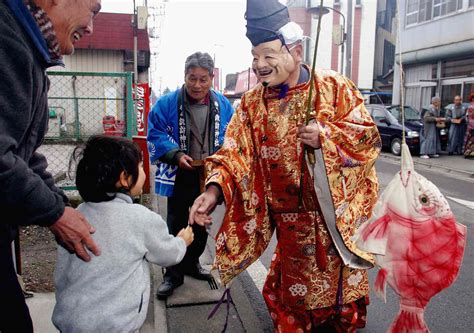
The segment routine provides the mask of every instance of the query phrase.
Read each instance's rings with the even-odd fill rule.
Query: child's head
[[[103,136],[92,136],[81,150],[76,149],[73,154],[74,159],[80,158],[77,168],[76,181],[77,188],[84,201],[92,202],[111,201],[117,192],[126,192],[133,196],[140,195],[145,179],[145,175],[143,169],[143,162],[142,154],[139,147],[129,140],[122,138]]]

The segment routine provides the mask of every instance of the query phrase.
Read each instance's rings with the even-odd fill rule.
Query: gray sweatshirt
[[[96,229],[93,238],[101,249],[101,255],[97,257],[92,255],[92,260],[87,263],[77,258],[75,254],[71,254],[61,247],[58,247],[58,258],[54,277],[56,290],[56,304],[52,319],[55,326],[62,332],[136,332],[142,325],[145,319],[150,295],[150,281],[149,262],[164,266],[171,266],[180,262],[185,255],[186,245],[183,239],[170,235],[165,222],[159,215],[140,205],[134,204],[129,196],[119,193],[113,201],[94,203],[90,202],[81,204],[78,209]]]

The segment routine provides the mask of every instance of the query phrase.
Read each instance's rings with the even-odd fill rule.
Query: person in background
[[[53,177],[47,170],[47,162],[45,157],[37,151],[42,142],[47,130],[48,120],[48,97],[49,81],[45,70],[52,66],[63,65],[62,56],[73,53],[75,43],[85,35],[91,34],[93,30],[93,20],[101,8],[101,0],[1,0],[0,5],[0,207],[2,214],[0,225],[0,316],[0,332],[33,332],[30,314],[17,278],[12,258],[11,244],[20,225],[36,225],[48,227],[55,234],[57,241],[85,261],[89,261],[91,257],[86,248],[96,255],[101,253],[91,236],[94,231],[81,213],[68,206],[68,199],[62,191],[55,186]]]
[[[208,53],[197,52],[192,54],[186,59],[184,69],[184,85],[179,89],[161,97],[156,103],[148,117],[148,130],[147,141],[151,164],[159,164],[156,178],[155,192],[160,195],[168,197],[167,210],[167,221],[170,232],[176,235],[180,230],[188,225],[188,210],[196,198],[201,192],[202,164],[204,159],[217,151],[222,144],[226,127],[233,113],[232,106],[225,96],[218,92],[211,89],[213,77],[214,61]],[[198,225],[193,225],[195,240],[188,249],[182,262],[176,266],[167,267],[163,282],[156,291],[158,299],[164,299],[171,295],[174,289],[183,284],[185,274],[201,280],[207,280],[211,278],[210,273],[200,266],[199,259],[205,248],[207,240],[207,233],[205,228]]]
[[[263,295],[275,327],[275,332],[352,332],[365,326],[368,300],[368,282],[367,269],[371,267],[371,255],[357,249],[351,238],[359,225],[369,218],[377,198],[378,184],[374,164],[381,148],[381,141],[377,128],[365,107],[362,95],[350,80],[331,70],[315,70],[314,85],[310,114],[305,113],[311,84],[311,68],[303,64],[303,31],[296,23],[290,21],[288,9],[278,1],[247,0],[247,36],[252,43],[253,69],[260,83],[243,95],[241,103],[229,125],[223,147],[215,154],[206,159],[207,175],[206,190],[195,202],[191,209],[190,222],[205,224],[211,221],[208,215],[219,202],[225,202],[226,213],[216,239],[216,265],[224,285],[228,283],[262,255],[269,243],[275,229],[278,242],[263,290]],[[314,151],[316,164],[306,163],[305,150]],[[310,123],[305,122],[308,115]]]
[[[60,332],[137,332],[145,321],[150,295],[150,281],[149,262],[164,266],[176,264],[181,261],[193,239],[192,227],[180,230],[176,238],[170,235],[165,222],[159,215],[141,205],[133,203],[133,199],[141,194],[146,177],[143,168],[142,154],[138,146],[127,139],[103,136],[94,136],[89,139],[83,149],[77,148],[72,155],[75,161],[80,160],[77,166],[76,181],[77,188],[84,202],[77,208],[96,229],[94,236],[96,242],[103,245],[102,255],[89,263],[83,262],[62,248],[58,248],[58,256],[55,272],[56,303],[52,318],[54,324]]]
[[[437,125],[440,126],[445,122],[445,118],[440,117],[440,113],[441,99],[436,96],[432,98],[430,108],[424,113],[423,118],[423,133],[420,151],[420,158],[425,159],[434,158],[438,158],[441,151],[441,145],[440,141],[439,132]]]
[[[470,104],[467,111],[466,120],[466,131],[464,141],[464,157],[467,158],[474,158],[474,93],[471,93],[470,97],[469,98]]]
[[[449,129],[448,148],[448,154],[451,155],[456,154],[461,155],[463,150],[463,146],[466,129],[466,113],[467,109],[462,103],[461,96],[457,95],[454,98],[454,103],[452,107],[447,110],[446,116],[446,120],[450,125]]]

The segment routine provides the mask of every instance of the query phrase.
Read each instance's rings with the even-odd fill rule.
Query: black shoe
[[[175,289],[183,284],[183,281],[178,282],[174,281],[171,279],[165,279],[158,288],[156,295],[159,300],[164,300],[168,297],[171,296],[174,290]]]
[[[212,274],[211,276],[210,272],[205,269],[199,264],[193,267],[195,268],[190,270],[184,271],[184,274],[192,277],[199,280],[203,280],[208,281],[212,279]]]

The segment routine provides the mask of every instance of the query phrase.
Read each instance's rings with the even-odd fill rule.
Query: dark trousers
[[[200,188],[199,173],[196,171],[188,171],[179,169],[177,173],[173,196],[168,198],[167,211],[167,223],[170,233],[176,236],[180,230],[188,226],[189,209],[200,194]],[[193,223],[194,241],[187,249],[187,251],[181,263],[166,269],[165,278],[172,279],[177,282],[182,282],[184,278],[185,273],[195,270],[201,256],[205,249],[207,238],[207,233],[206,228]]]
[[[33,332],[33,327],[32,322],[27,305],[26,305],[23,293],[19,284],[14,267],[11,248],[11,242],[7,239],[3,239],[4,234],[0,234],[0,306],[2,309],[0,312],[0,332],[4,333],[11,332],[20,333]]]

